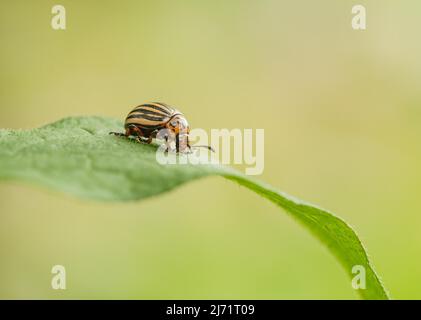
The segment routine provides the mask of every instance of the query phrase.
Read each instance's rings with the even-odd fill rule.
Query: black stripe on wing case
[[[156,117],[144,114],[139,113],[135,113],[128,116],[127,119],[143,119],[153,121],[157,121],[162,122],[168,118],[163,116],[158,116]]]
[[[172,114],[172,110],[170,108],[163,106],[161,107],[157,105],[151,104],[145,104],[140,106],[139,106],[137,110],[142,109],[142,107],[147,107],[152,108],[156,110],[158,110],[166,114],[166,115],[170,115]]]

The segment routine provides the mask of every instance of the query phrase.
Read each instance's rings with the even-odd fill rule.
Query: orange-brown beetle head
[[[213,148],[209,146],[190,146],[189,139],[190,128],[188,123],[184,115],[180,114],[176,114],[170,119],[166,125],[167,129],[171,131],[175,135],[176,141],[176,147],[177,151],[182,153],[186,152],[190,153],[192,148],[205,148],[213,152],[214,152]]]
[[[190,130],[189,124],[183,114],[177,114],[171,118],[166,125],[168,129],[169,129],[177,135],[180,134],[189,134]]]
[[[189,143],[189,134],[190,130],[189,125],[184,115],[180,114],[175,114],[168,122],[166,125],[167,129],[171,131],[174,134],[176,143],[176,151],[182,153],[189,152],[190,148]]]

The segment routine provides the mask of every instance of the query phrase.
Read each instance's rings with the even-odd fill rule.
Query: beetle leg
[[[148,139],[143,141],[144,143],[149,144],[152,142],[152,135],[151,137],[150,135]]]
[[[145,136],[141,129],[134,125],[130,125],[126,130],[126,137],[133,136],[135,137],[135,141],[139,143],[150,143],[149,140],[152,140],[148,137],[145,137]]]
[[[129,125],[129,126],[126,131],[126,135],[130,136],[131,135],[137,137],[142,137],[144,136],[142,131],[137,126],[133,125]]]
[[[144,144],[148,143],[147,140],[146,141],[143,137],[137,136],[134,138],[134,142],[135,141],[138,143]]]
[[[176,146],[176,153],[179,153],[180,150],[179,145],[180,147],[179,134],[176,134],[176,140],[175,138]]]
[[[187,136],[187,146],[189,150],[189,153],[193,153],[192,150],[189,139],[189,136]]]
[[[169,137],[168,136],[166,133],[164,137],[166,148],[164,152],[164,154],[168,154],[170,146],[168,142]]]
[[[144,144],[150,144],[152,141],[152,137],[146,138],[147,137],[137,136],[135,139],[136,142]]]
[[[127,137],[128,137],[132,135],[138,135],[136,131],[136,134],[134,134],[134,132],[132,131],[134,131],[132,126],[131,126],[127,128],[126,127],[125,133],[117,132],[110,132],[108,133],[116,136]]]
[[[158,130],[154,130],[156,131],[151,132],[150,137],[152,138],[156,138],[158,133]]]
[[[109,132],[110,136],[112,133],[112,135],[119,136],[128,136],[124,133],[116,132]]]
[[[165,153],[169,153],[168,152],[170,146],[168,142],[169,138],[167,134],[164,136],[164,137],[166,148]]]

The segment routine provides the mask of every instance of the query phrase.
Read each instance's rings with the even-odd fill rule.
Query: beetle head
[[[167,123],[167,127],[177,135],[180,134],[189,134],[190,129],[188,123],[186,119],[183,115],[179,114],[178,114],[171,118],[171,120]]]

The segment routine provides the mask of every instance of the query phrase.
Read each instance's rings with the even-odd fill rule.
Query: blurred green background
[[[0,128],[33,128],[70,115],[100,115],[123,119],[133,106],[151,100],[163,101],[179,107],[187,116],[192,127],[211,128],[265,128],[265,172],[260,178],[281,189],[333,211],[353,225],[367,247],[374,264],[394,298],[421,298],[421,234],[420,230],[421,150],[421,44],[419,40],[421,5],[420,1],[338,1],[334,0],[296,1],[264,0],[260,1],[103,1],[61,0],[67,11],[67,31],[56,31],[51,28],[51,8],[57,1],[1,0],[0,5]],[[344,271],[323,246],[274,205],[247,190],[216,176],[192,183],[159,197],[128,204],[106,204],[82,201],[45,189],[14,183],[0,183],[0,298],[167,298],[336,299],[357,298]],[[354,31],[351,27],[351,7],[361,3],[367,7],[367,31]],[[51,267],[57,264],[65,265],[67,273],[67,290],[51,290]]]

